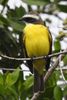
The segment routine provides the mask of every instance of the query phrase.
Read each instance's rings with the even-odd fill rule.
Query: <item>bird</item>
[[[44,70],[48,71],[47,70],[49,69],[50,61],[50,57],[49,59],[48,55],[51,54],[52,50],[52,36],[49,30],[42,20],[38,13],[27,13],[29,14],[25,14],[24,16],[21,16],[23,17],[19,20],[22,21],[25,23],[25,26],[23,30],[22,40],[24,45],[24,52],[26,57],[30,57],[30,58],[42,56],[47,56],[46,59],[42,59],[34,60],[27,61],[28,66],[30,69],[30,70],[34,75],[34,92],[43,91],[44,91]]]

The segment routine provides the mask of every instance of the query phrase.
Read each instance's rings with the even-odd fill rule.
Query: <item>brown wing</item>
[[[50,47],[49,54],[53,53],[52,52],[52,36],[49,30],[49,39]],[[48,70],[50,65],[50,58],[47,57],[46,60],[46,70]]]
[[[28,57],[25,46],[23,39],[24,37],[24,33],[22,31],[22,34],[20,36],[21,48],[22,51],[21,51],[23,54],[22,53],[23,57],[29,58]],[[27,65],[31,73],[33,73],[33,67],[32,60],[30,61],[31,60],[27,61],[26,60],[26,65]]]

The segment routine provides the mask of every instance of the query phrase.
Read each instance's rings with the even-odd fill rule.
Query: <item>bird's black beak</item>
[[[23,22],[23,17],[17,20],[20,22]]]
[[[18,19],[18,21],[21,25],[21,23],[25,24],[26,22],[25,23],[25,18],[21,17],[22,18]]]

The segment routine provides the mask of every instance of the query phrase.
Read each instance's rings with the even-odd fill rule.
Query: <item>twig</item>
[[[67,66],[62,66],[62,70],[67,70]],[[56,68],[56,70],[60,70],[60,68]]]
[[[11,71],[17,70],[14,68],[0,68],[0,70]],[[28,71],[30,70],[24,70],[20,69],[20,71],[30,72]]]
[[[34,92],[33,98],[32,96],[31,100],[37,100],[37,98],[43,93],[39,91],[35,93]]]
[[[0,68],[0,70],[12,71],[16,70],[16,68]],[[65,67],[62,67],[63,72],[65,70],[67,70],[67,69],[66,65]],[[24,70],[20,69],[20,71],[31,72],[28,70]],[[56,70],[60,70],[60,68],[56,68]]]
[[[56,60],[55,62],[49,69],[45,75],[44,79],[44,83],[47,81],[45,80],[49,80],[48,79],[54,71],[55,69],[55,67],[56,69],[59,63],[59,58],[61,57],[63,60],[64,55],[63,57],[63,53],[61,56],[59,54],[59,56]]]
[[[60,71],[62,78],[65,82],[66,84],[67,82],[65,78],[62,70],[62,66],[60,64],[59,69],[60,67]],[[61,55],[60,54],[59,65],[61,60]]]
[[[4,58],[11,60],[22,61],[33,60],[46,59],[48,57],[49,58],[60,55],[61,54],[67,54],[67,51],[62,51],[58,53],[54,53],[47,56],[42,56],[30,58],[19,58],[11,57],[4,55],[1,53],[0,54],[1,57]]]

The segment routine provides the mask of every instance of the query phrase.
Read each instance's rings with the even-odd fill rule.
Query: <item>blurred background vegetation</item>
[[[10,0],[0,0],[0,54],[3,54],[12,57],[17,57],[15,58],[23,57],[23,53],[22,36],[21,38],[23,28],[25,27],[24,23],[21,23],[18,21],[22,16],[30,11],[34,11],[38,12],[41,17],[46,24],[50,31],[52,35],[53,39],[53,52],[58,52],[62,50],[67,48],[67,0],[20,0],[12,0],[13,3],[10,3]],[[12,60],[1,57],[0,58],[0,69],[5,68],[18,68],[12,72],[11,73],[8,69],[7,71],[3,70],[1,71],[4,71],[0,73],[0,100],[30,100],[33,94],[33,75],[31,74],[26,76],[26,78],[24,78],[24,70],[20,71],[21,65],[24,62]],[[38,98],[38,100],[62,100],[63,96],[64,98],[64,100],[67,100],[67,80],[66,82],[67,76],[67,56],[66,54],[63,60],[58,66],[61,66],[62,68],[65,79],[65,81],[63,78],[61,73],[59,69],[55,70],[51,77],[50,78],[46,83],[46,89],[41,97]],[[55,57],[53,58],[52,59],[52,64],[56,59],[56,57]],[[59,82],[60,80],[60,84],[59,86]],[[13,9],[12,7],[13,5]],[[25,73],[27,73],[26,71]],[[4,72],[6,73],[3,73]]]

